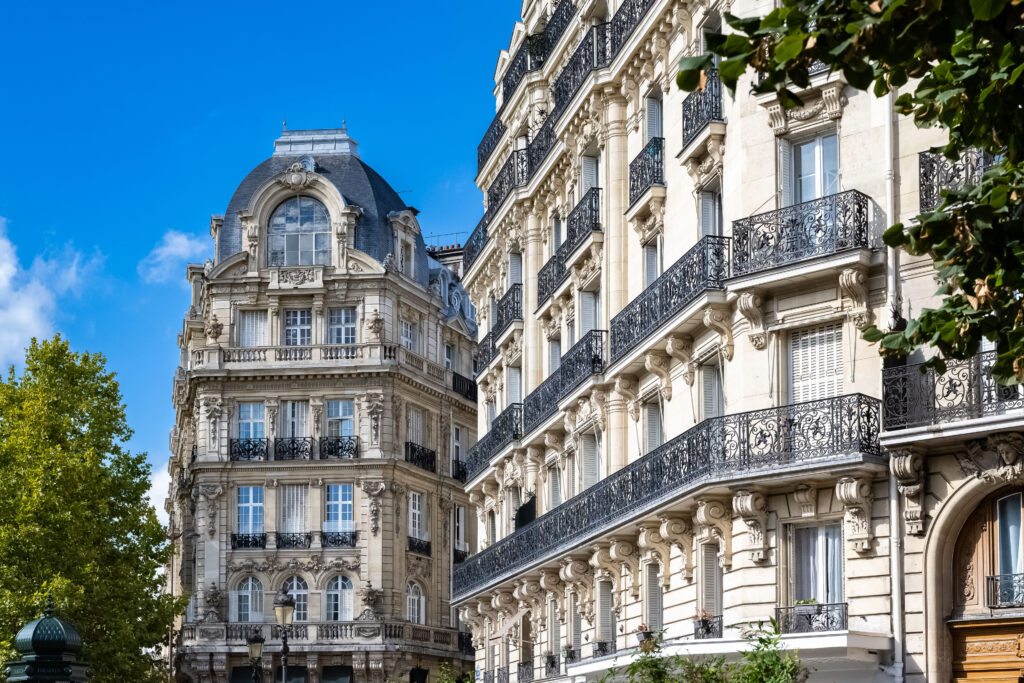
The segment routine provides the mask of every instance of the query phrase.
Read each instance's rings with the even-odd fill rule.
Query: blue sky
[[[499,50],[506,45],[521,8],[520,0],[449,0],[445,2],[340,0],[335,2],[79,3],[7,3],[0,26],[0,210],[0,365],[16,362],[32,335],[64,334],[76,349],[103,352],[119,378],[134,431],[132,450],[147,451],[156,471],[155,488],[166,487],[167,434],[174,421],[169,389],[177,358],[176,336],[188,303],[183,264],[213,255],[208,229],[210,215],[223,213],[234,189],[250,169],[269,156],[285,116],[292,129],[337,127],[346,118],[350,134],[360,143],[361,155],[418,209],[425,234],[469,233],[481,215],[481,197],[474,185],[476,146],[493,115],[493,75]]]

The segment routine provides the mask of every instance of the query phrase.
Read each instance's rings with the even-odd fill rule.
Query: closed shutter
[[[233,622],[241,621],[238,608],[240,591],[229,591],[229,620]]]
[[[488,531],[489,541],[492,543],[496,542],[497,539],[496,534],[496,514],[491,510],[488,514]]]
[[[647,142],[654,138],[658,138],[662,137],[662,100],[654,98],[648,98],[646,102],[647,122]]]
[[[657,631],[662,629],[662,589],[660,581],[660,566],[656,563],[648,563],[646,573],[647,595],[647,623],[651,630]]]
[[[508,367],[508,401],[510,405],[522,402],[521,368],[517,367]]]
[[[702,380],[703,420],[722,416],[724,412],[724,404],[719,364],[704,364],[701,372]]]
[[[281,488],[282,498],[282,510],[281,529],[282,533],[305,533],[307,529],[307,511],[308,485],[288,485]]]
[[[562,244],[563,240],[562,235],[562,223],[560,218],[556,217],[553,224],[553,238],[554,238],[552,254],[554,256],[558,249]]]
[[[717,543],[702,544],[703,597],[703,609],[712,615],[717,616],[721,614],[721,568],[719,564],[718,552],[719,548]]]
[[[611,641],[614,633],[613,629],[612,596],[612,583],[609,581],[601,581],[599,584],[599,606],[598,641],[605,642]]]
[[[599,168],[599,159],[596,157],[583,156],[581,160],[582,166],[582,193],[585,194],[591,189],[599,186],[598,180]]]
[[[597,309],[598,294],[596,292],[582,291],[580,294],[581,336],[585,335],[596,327],[597,321],[596,313]]]
[[[509,284],[511,285],[522,284],[522,253],[511,253],[509,257]]]
[[[550,507],[553,508],[561,504],[562,500],[561,494],[560,471],[555,465],[548,470]]]
[[[548,635],[549,635],[548,644],[548,649],[553,653],[559,653],[561,646],[561,624],[558,613],[557,602],[553,600],[549,602]]]
[[[575,461],[576,460],[575,456],[571,456],[566,459],[565,473],[567,480],[567,495],[570,499],[576,495],[576,489],[577,479]]]
[[[553,374],[559,370],[561,358],[561,347],[560,340],[553,340],[549,342],[550,354],[550,374]]]
[[[659,250],[656,243],[644,247],[645,270],[644,274],[645,278],[645,288],[650,287],[657,280],[660,275],[660,267]]]
[[[790,206],[794,203],[793,158],[793,151],[791,143],[783,139],[779,139],[779,171],[780,175],[779,182],[780,200],[782,208]]]
[[[599,469],[597,439],[592,435],[588,434],[583,436],[581,440],[582,456],[582,483],[584,490],[596,484],[599,478]]]
[[[240,329],[239,342],[241,347],[254,347],[265,346],[268,344],[267,337],[267,315],[266,311],[240,311]]]
[[[721,197],[719,193],[715,191],[705,191],[701,193],[701,236],[721,235]]]
[[[580,611],[578,594],[573,593],[571,600],[572,636],[572,647],[577,650],[581,647],[582,641],[582,617]]]
[[[647,448],[645,452],[649,453],[661,446],[663,442],[662,429],[662,418],[660,404],[656,402],[651,402],[646,405]]]
[[[790,399],[792,403],[828,398],[840,395],[843,390],[842,326],[840,322],[793,331],[790,336]]]

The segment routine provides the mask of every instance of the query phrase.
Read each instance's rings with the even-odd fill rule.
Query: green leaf
[[[970,0],[970,5],[975,19],[981,21],[989,21],[998,17],[1008,3],[1008,0]]]
[[[802,32],[788,33],[776,46],[774,54],[775,59],[780,62],[786,62],[791,60],[798,56],[802,51],[807,36]]]

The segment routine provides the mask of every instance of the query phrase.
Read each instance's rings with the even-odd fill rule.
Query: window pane
[[[816,141],[794,146],[794,174],[796,182],[796,199],[798,203],[812,200],[817,198],[815,158],[816,148]]]
[[[1024,572],[1021,554],[1021,506],[1022,502],[1020,493],[1000,499],[997,503],[998,526],[998,561],[1000,574],[1020,574]]]
[[[817,545],[818,527],[804,527],[795,529],[793,554],[795,567],[794,594],[792,598],[793,602],[814,599],[822,601],[817,589],[818,583],[818,566],[820,559],[817,554]]]
[[[822,155],[823,195],[829,195],[839,192],[839,187],[838,146],[837,135],[832,135],[821,139]]]

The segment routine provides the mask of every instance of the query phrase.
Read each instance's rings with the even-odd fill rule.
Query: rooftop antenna
[[[286,132],[287,130],[287,119],[286,115],[283,116],[282,127],[282,132]]]
[[[345,133],[347,133],[347,121],[343,116],[343,122],[342,131]]]

